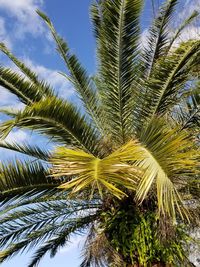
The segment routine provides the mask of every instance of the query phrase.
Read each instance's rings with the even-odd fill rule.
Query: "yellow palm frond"
[[[126,189],[134,191],[136,200],[140,205],[149,194],[157,194],[157,199],[159,214],[167,214],[175,219],[175,208],[176,206],[182,218],[186,213],[182,206],[181,198],[175,185],[177,181],[181,179],[181,173],[184,168],[184,175],[189,175],[197,173],[197,168],[199,153],[192,146],[188,136],[184,131],[178,133],[174,130],[160,128],[160,131],[155,130],[152,125],[150,130],[148,127],[143,143],[136,140],[132,140],[115,151],[108,156],[102,159],[96,157],[82,150],[75,150],[62,147],[57,148],[51,160],[53,167],[52,171],[54,176],[59,176],[69,177],[68,181],[60,186],[60,188],[69,189],[74,193],[90,188],[92,197],[95,190],[97,189],[102,198],[105,189],[115,196],[119,198],[126,196]],[[154,124],[155,128],[160,127],[157,120]]]
[[[117,197],[120,198],[127,194],[118,187],[133,189],[135,191],[139,180],[139,174],[141,171],[137,168],[127,163],[130,157],[133,147],[134,142],[133,141],[119,149],[107,157],[101,159],[94,156],[81,150],[74,150],[61,147],[57,149],[52,159],[53,166],[53,176],[65,176],[69,177],[69,181],[61,185],[60,188],[67,189],[73,188],[71,193],[75,193],[88,187],[91,187],[91,198],[93,194],[95,189],[97,189],[102,198],[104,188]],[[75,177],[72,180],[71,177]]]

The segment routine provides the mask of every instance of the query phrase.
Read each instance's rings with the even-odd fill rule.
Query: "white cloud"
[[[181,2],[178,12],[177,10],[176,19],[174,24],[177,28],[177,25],[179,25],[195,11],[196,11],[200,12],[200,4],[199,0],[186,0],[188,1],[182,2]],[[191,39],[195,40],[200,39],[200,21],[198,16],[189,26],[184,29],[179,37],[175,43],[175,45],[179,44],[182,42],[183,42],[187,41]]]
[[[193,25],[188,26],[183,32],[182,32],[177,41],[178,43],[185,42],[192,39],[193,40],[200,40],[200,27],[197,27]]]
[[[2,10],[6,11],[8,16],[13,18],[16,22],[13,22],[13,26],[14,30],[12,34],[14,34],[16,39],[17,38],[23,38],[25,34],[30,33],[35,36],[45,33],[45,29],[44,25],[39,17],[36,13],[36,9],[41,9],[43,2],[42,0],[0,0],[0,10]]]
[[[68,99],[74,95],[74,90],[70,82],[64,77],[60,74],[59,74],[57,70],[55,70],[47,68],[44,66],[36,64],[32,61],[30,59],[26,58],[25,60],[24,58],[24,62],[34,71],[43,79],[48,82],[49,82],[49,84],[53,86],[59,94],[59,96],[66,99],[67,97]]]
[[[12,94],[6,89],[1,86],[0,87],[0,108],[13,108],[15,110],[21,110],[23,109],[25,105],[22,103],[18,101],[17,97]]]
[[[12,144],[12,143],[16,143],[18,144],[29,141],[31,137],[32,136],[28,133],[20,129],[16,129],[9,133],[9,135],[2,141],[8,142]],[[4,162],[11,159],[18,158],[19,160],[20,156],[19,158],[20,155],[16,152],[11,151],[13,150],[3,149],[5,148],[0,148],[0,163],[2,159],[3,163]]]
[[[184,2],[179,3],[181,4],[180,5],[179,9],[177,13],[177,19],[186,19],[192,12],[196,10],[196,11],[200,11],[200,4],[199,0],[188,0]]]
[[[10,38],[8,37],[5,25],[5,21],[1,16],[0,19],[0,41],[5,43],[10,49],[11,47],[11,45]]]
[[[4,141],[11,143],[13,142],[18,143],[20,143],[28,140],[29,139],[29,135],[24,131],[19,129],[17,130],[15,130],[11,132],[10,133],[5,139]]]
[[[16,101],[16,97],[14,96],[10,93],[4,88],[1,85],[0,88],[0,107],[13,105]]]

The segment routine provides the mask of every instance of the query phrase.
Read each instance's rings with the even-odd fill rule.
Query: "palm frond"
[[[94,1],[91,5],[90,10],[91,19],[93,26],[93,30],[95,37],[98,43],[98,41],[100,32],[101,22],[101,15],[102,17],[101,8],[101,3],[95,2]]]
[[[1,201],[9,197],[9,198],[15,196],[19,196],[25,193],[34,189],[38,189],[38,191],[43,189],[52,188],[58,186],[60,182],[47,177],[48,175],[48,171],[41,163],[37,162],[27,162],[29,161],[23,162],[17,161],[7,164],[1,164],[0,169],[0,197]]]
[[[36,102],[40,100],[44,97],[44,93],[39,90],[39,87],[36,85],[27,80],[19,74],[8,68],[2,67],[0,67],[0,85],[5,88],[10,92],[15,95],[20,99],[20,101],[27,105],[29,105],[34,102]]]
[[[97,215],[93,209],[90,213],[90,206],[87,204],[73,201],[73,206],[70,202],[64,201],[55,201],[55,204],[49,203],[37,205],[33,208],[27,208],[21,211],[10,214],[3,220],[2,227],[0,227],[1,237],[0,241],[3,248],[7,243],[7,247],[1,252],[0,257],[1,262],[24,249],[29,249],[37,245],[42,244],[41,246],[35,254],[32,261],[29,266],[35,266],[39,262],[43,255],[50,251],[52,256],[54,256],[59,248],[60,247],[66,244],[71,234],[82,231],[84,229],[92,222],[96,219]],[[13,226],[16,229],[13,231]],[[45,239],[46,243],[44,244]]]
[[[12,143],[7,142],[3,141],[5,142],[0,142],[0,148],[2,148],[17,152],[21,153],[25,155],[33,157],[46,161],[50,158],[51,155],[50,152],[45,150],[46,149],[41,149],[40,147],[32,145],[29,145],[25,143],[20,144],[12,142]]]
[[[29,79],[35,83],[37,83],[38,79],[38,75],[37,77],[36,73],[32,72],[32,70],[30,69],[12,54],[9,50],[4,43],[0,43],[0,50],[12,60],[15,64],[15,65],[19,67],[19,68]]]
[[[155,20],[154,19],[153,25],[150,29],[149,32],[148,41],[148,45],[145,49],[143,55],[143,59],[145,64],[144,67],[144,71],[146,75],[147,78],[151,76],[151,73],[153,69],[154,65],[158,58],[164,54],[166,49],[169,44],[169,38],[168,33],[169,35],[169,31],[168,27],[170,22],[176,6],[179,2],[176,0],[170,0],[165,2],[161,8],[159,13]]]
[[[26,128],[32,129],[46,135],[50,136],[53,140],[58,141],[65,144],[72,145],[76,145],[94,153],[96,152],[96,148],[98,144],[98,134],[96,130],[92,128],[90,124],[88,124],[83,116],[81,116],[79,111],[77,111],[73,105],[55,97],[56,98],[47,98],[36,103],[31,106],[26,107],[23,111],[18,112],[14,119],[5,122],[1,124],[0,129],[3,138],[15,127]]]
[[[132,148],[130,144],[120,148],[114,152],[110,155],[102,159],[96,157],[81,150],[74,150],[68,149],[64,147],[57,148],[51,160],[53,165],[52,174],[55,177],[65,177],[68,181],[60,186],[60,188],[67,189],[72,189],[71,195],[73,194],[90,188],[90,198],[92,198],[95,191],[97,191],[102,198],[105,190],[109,192],[119,198],[120,198],[126,195],[119,187],[126,187],[133,190],[136,190],[138,179],[138,169],[134,168],[134,167],[127,164],[127,160],[132,160],[132,152],[135,152],[133,148],[137,145],[132,141]],[[73,179],[70,177],[74,177]]]
[[[32,203],[33,205],[38,204],[42,204],[47,202],[52,203],[58,201],[66,201],[66,200],[68,196],[68,191],[63,191],[57,188],[58,187],[54,187],[52,188],[42,189],[38,191],[37,189],[31,189],[31,190],[19,195],[9,196],[1,200],[0,205],[0,212],[1,214],[5,214],[8,212],[12,211],[16,212],[15,208],[16,209],[20,209],[26,207],[26,206],[31,207]],[[63,180],[59,181],[59,183],[64,182],[64,178]]]
[[[47,83],[39,79],[37,74],[34,72],[21,61],[12,54],[9,50],[4,43],[0,43],[0,50],[12,60],[13,62],[20,70],[25,76],[27,78],[36,86],[37,86],[40,91],[46,96],[48,96],[50,97],[55,95],[55,93]]]
[[[186,180],[197,174],[198,170],[199,153],[196,149],[193,142],[188,133],[184,131],[180,132],[180,128],[172,129],[163,122],[156,119],[149,124],[148,128],[142,130],[140,138],[140,142],[146,146],[143,153],[143,160],[138,162],[138,166],[143,166],[146,170],[137,190],[136,197],[140,201],[144,199],[150,191],[150,189],[156,178],[157,193],[158,205],[160,213],[166,213],[175,218],[175,212],[174,208],[176,204],[181,216],[187,216],[184,210],[181,213],[181,206],[183,206],[180,196],[175,185],[181,181],[181,173],[183,173]]]
[[[190,128],[194,130],[194,132],[197,132],[197,136],[199,132],[198,130],[200,126],[200,96],[199,83],[198,83],[195,89],[197,90],[192,90],[192,91],[188,99],[186,99],[185,104],[185,105],[182,104],[178,113],[178,118],[180,122],[182,125],[182,129]],[[197,128],[196,130],[194,129]]]
[[[36,200],[32,202],[20,202],[19,206],[13,208],[8,211],[4,211],[4,216],[0,220],[1,224],[7,224],[8,222],[8,227],[15,224],[19,219],[25,224],[25,220],[31,219],[32,215],[34,218],[33,222],[38,230],[40,226],[40,221],[48,221],[47,223],[55,219],[59,221],[62,217],[66,218],[70,218],[75,213],[81,216],[88,211],[92,212],[92,210],[95,211],[99,208],[100,204],[94,200],[88,202],[81,200],[76,200],[71,199],[71,200],[67,199],[67,194],[63,194],[61,190],[57,191],[57,193],[54,189],[54,194],[50,194],[45,196],[43,195],[40,197],[39,195],[32,197],[31,201],[32,200]],[[38,202],[37,199],[37,198],[41,199]],[[67,209],[65,212],[65,208]]]
[[[15,210],[4,215],[6,217],[1,219],[2,225],[0,228],[1,235],[0,244],[1,248],[8,246],[15,242],[23,238],[26,234],[35,231],[41,232],[37,230],[42,230],[45,235],[45,226],[51,225],[52,226],[59,223],[59,218],[63,219],[67,219],[71,213],[65,210],[67,203],[63,201],[64,202],[57,201],[57,209],[55,204],[50,203],[49,208],[47,208],[48,204],[36,204],[35,207],[30,206],[32,208],[27,207],[19,211]],[[51,226],[48,230],[54,230]],[[60,207],[63,207],[61,212]],[[54,207],[55,211],[51,209]],[[13,229],[15,224],[17,226]]]
[[[28,267],[32,267],[37,266],[37,265],[44,255],[48,252],[50,252],[50,257],[54,257],[61,247],[65,246],[69,240],[70,234],[79,232],[79,233],[84,230],[95,220],[96,216],[96,215],[92,216],[87,216],[83,218],[79,218],[74,220],[74,222],[71,222],[71,226],[69,221],[68,223],[68,229],[64,229],[63,231],[56,235],[56,237],[49,240],[36,251],[31,262],[28,266]]]
[[[52,225],[49,229],[50,231],[53,230],[56,224],[60,227],[59,223],[62,223],[65,219],[65,222],[71,222],[73,218],[76,222],[76,219],[85,217],[85,215],[89,216],[93,215],[96,211],[97,205],[90,205],[84,202],[72,201],[62,200],[58,200],[52,201],[46,200],[46,202],[40,203],[36,203],[15,209],[10,212],[4,213],[4,217],[1,220],[1,228],[0,226],[1,235],[0,244],[1,248],[14,242],[18,241],[19,239],[23,239],[24,235],[28,234],[34,231],[42,230],[45,231],[45,229],[48,225]],[[17,226],[13,229],[14,225]],[[63,224],[60,225],[63,226]]]
[[[143,97],[141,93],[141,103],[138,99],[138,109],[142,109],[139,113],[135,112],[135,121],[137,122],[139,118],[138,116],[144,117],[144,121],[147,121],[152,118],[157,114],[162,115],[166,114],[170,109],[181,101],[180,95],[184,89],[184,87],[189,80],[190,82],[191,75],[194,69],[199,63],[200,46],[200,42],[197,41],[192,44],[192,46],[187,46],[183,49],[182,53],[176,53],[158,62],[153,73],[151,78],[146,82],[146,88],[147,90]]]
[[[132,97],[132,86],[135,76],[135,63],[138,56],[139,44],[139,36],[140,32],[139,21],[143,1],[139,0],[125,0],[121,1],[119,0],[113,1],[109,0],[107,1],[103,1],[98,5],[100,16],[98,19],[98,30],[97,28],[97,24],[94,25],[96,31],[98,31],[97,42],[97,49],[99,64],[100,80],[103,86],[100,89],[100,98],[103,104],[105,120],[110,131],[115,139],[121,144],[126,142],[127,136],[130,132],[130,108]],[[92,9],[93,17],[97,17],[97,6]]]
[[[90,116],[97,127],[102,131],[102,126],[100,123],[99,117],[101,117],[99,104],[96,97],[95,89],[92,85],[92,81],[78,59],[74,54],[71,54],[67,44],[57,33],[51,21],[45,14],[38,10],[37,12],[39,16],[43,19],[49,28],[55,41],[57,46],[57,50],[67,67],[70,73],[70,76],[68,76],[63,73],[61,73],[63,76],[71,81],[87,112]]]
[[[66,189],[72,189],[72,194],[90,188],[91,190],[91,196],[96,189],[102,197],[104,189],[119,198],[125,196],[125,188],[136,192],[136,198],[141,204],[151,191],[155,192],[155,183],[157,187],[158,208],[160,213],[167,214],[175,218],[175,206],[177,206],[179,211],[182,216],[185,214],[181,212],[181,199],[173,183],[177,177],[179,177],[181,171],[184,171],[186,177],[198,173],[197,164],[199,156],[198,152],[193,147],[191,141],[185,132],[177,134],[175,130],[166,129],[157,119],[147,129],[143,129],[140,139],[142,144],[137,141],[131,141],[114,152],[110,155],[102,159],[96,158],[94,156],[83,151],[77,151],[64,148],[58,148],[52,159],[53,167],[53,175],[56,177],[62,176],[66,177],[67,183],[62,184],[60,187]],[[70,179],[67,178],[69,175]]]

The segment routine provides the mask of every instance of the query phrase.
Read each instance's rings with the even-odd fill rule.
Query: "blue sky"
[[[16,55],[22,59],[38,73],[42,77],[48,80],[59,92],[60,96],[77,102],[72,86],[62,77],[58,74],[58,70],[66,71],[64,65],[55,51],[55,47],[45,25],[44,25],[34,11],[38,8],[48,14],[60,34],[65,37],[72,51],[76,53],[81,61],[92,75],[95,71],[96,66],[95,59],[95,42],[92,35],[91,24],[89,18],[89,8],[90,0],[10,0],[0,0],[0,42],[4,41]],[[80,249],[78,248],[81,238],[72,238],[73,244],[68,248],[64,249],[51,261],[48,256],[42,261],[40,266],[45,267],[51,267],[55,266],[64,267],[79,267],[79,255]],[[28,140],[32,142],[36,141],[40,144],[44,144],[45,139],[30,135],[30,133],[20,130],[16,130],[8,136],[8,141],[24,142]],[[199,0],[182,0],[177,16],[177,21],[187,16],[193,9],[199,9]],[[18,103],[14,97],[0,87],[0,107],[12,106],[20,108],[23,106]],[[143,39],[145,42],[146,30],[152,16],[152,8],[150,0],[146,0],[145,9],[142,22]],[[21,256],[17,256],[10,261],[1,265],[3,267],[25,267],[29,260],[30,254]],[[184,41],[187,35],[194,36],[200,32],[198,25],[193,25],[181,36]],[[17,156],[0,148],[0,160],[15,157]],[[4,56],[0,54],[0,63],[12,67],[9,62]],[[156,8],[162,1],[154,0]]]

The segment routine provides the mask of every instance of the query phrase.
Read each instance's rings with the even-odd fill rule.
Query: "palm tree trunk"
[[[152,263],[152,266],[150,267],[173,267],[172,264],[158,263]],[[135,265],[129,265],[126,267],[144,267],[138,264],[133,264]]]

